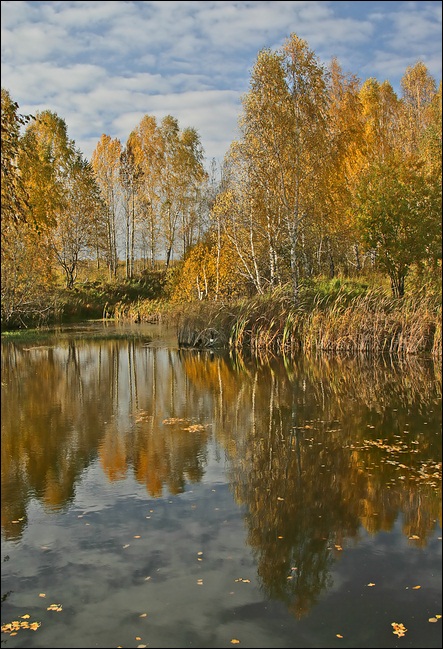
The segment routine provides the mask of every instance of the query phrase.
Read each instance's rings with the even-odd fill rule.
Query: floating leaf
[[[429,622],[434,623],[438,622],[438,621],[437,617],[432,617],[428,619]]]
[[[130,547],[130,544],[125,544],[123,547],[122,545],[123,549],[129,548],[127,547]]]
[[[376,584],[371,582],[366,585],[369,587],[374,587],[375,585]]]
[[[241,642],[237,639],[231,639],[231,644],[238,644]]]
[[[147,613],[142,613],[144,614],[140,614],[140,616],[138,617],[143,618],[147,617]]]
[[[135,638],[136,641],[141,641],[141,637],[137,636]]]
[[[136,535],[132,538],[136,539],[140,539],[142,537],[140,535]]]
[[[419,589],[422,587],[419,585],[417,585],[412,588],[415,590]]]
[[[199,556],[203,555],[203,553],[204,552],[200,551],[197,553]]]
[[[20,617],[23,619],[29,619],[30,617],[30,615],[28,614],[26,614]]]
[[[402,623],[398,623],[394,622],[390,624],[393,628],[393,634],[397,635],[399,637],[403,637],[405,634],[407,630]]]
[[[339,634],[336,634],[336,637],[339,638],[343,638],[343,635]]]
[[[40,597],[44,598],[45,596],[46,598],[46,594],[44,593],[40,593],[39,596]]]

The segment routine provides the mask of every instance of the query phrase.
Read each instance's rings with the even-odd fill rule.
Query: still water
[[[99,324],[62,329],[40,343],[2,342],[2,644],[7,647],[81,648],[100,647],[203,648],[240,646],[252,648],[341,647],[441,647],[441,368],[430,360],[311,357],[254,361],[210,353],[178,350],[174,332],[154,326],[125,327]]]

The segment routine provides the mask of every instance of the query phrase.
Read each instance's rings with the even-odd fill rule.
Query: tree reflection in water
[[[409,542],[425,546],[441,514],[441,464],[440,460],[441,400],[441,377],[433,362],[385,359],[309,357],[251,360],[163,348],[152,348],[135,340],[84,340],[71,338],[52,345],[31,348],[9,343],[2,346],[2,528],[6,539],[19,539],[26,525],[29,502],[34,497],[50,511],[67,508],[75,496],[75,485],[89,466],[97,461],[110,483],[133,476],[154,497],[184,492],[186,484],[203,480],[208,462],[208,443],[211,439],[225,453],[227,475],[236,502],[244,508],[247,539],[255,555],[259,580],[267,596],[284,601],[296,617],[302,617],[331,585],[331,569],[347,544],[357,543],[364,529],[371,534],[392,528],[400,514]]]

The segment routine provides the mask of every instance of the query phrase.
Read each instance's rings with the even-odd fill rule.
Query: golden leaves
[[[6,623],[1,626],[1,632],[14,636],[21,630],[27,629],[35,631],[41,626],[41,622],[35,622],[29,623],[27,620],[31,617],[28,613],[20,617],[24,620],[22,621],[15,620],[9,623]]]
[[[231,639],[230,643],[233,644],[239,644],[240,642],[239,640],[234,638],[235,639]]]
[[[52,604],[46,609],[49,611],[55,611],[59,612],[63,610],[61,604]]]
[[[375,585],[375,583],[371,582],[366,585],[369,587],[374,587]]]
[[[393,634],[397,635],[398,637],[402,637],[406,635],[407,630],[403,624],[394,622],[390,625],[393,627]]]
[[[336,634],[336,637],[342,639],[343,637],[344,636],[340,634]]]
[[[235,579],[235,582],[250,583],[250,580],[248,579],[239,578]]]

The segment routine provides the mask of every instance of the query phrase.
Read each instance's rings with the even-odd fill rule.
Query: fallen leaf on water
[[[342,638],[344,637],[340,634],[336,634],[336,637],[338,638]]]
[[[419,589],[422,587],[419,585],[417,585],[413,587],[414,590]]]
[[[277,500],[280,501],[284,501],[284,498],[280,497],[277,497]]]
[[[147,645],[145,644],[139,644],[141,645],[137,645],[137,649],[143,649],[147,647]]]
[[[23,619],[29,619],[30,617],[30,615],[28,614],[26,614],[20,617]]]
[[[141,637],[137,636],[135,638],[136,641],[140,641],[141,639]]]
[[[237,639],[231,639],[231,644],[238,644],[241,642]]]
[[[123,547],[122,545],[123,549],[129,548],[127,547],[130,547],[130,544],[125,544]]]
[[[40,593],[39,596],[40,597],[44,598],[45,596],[46,598],[46,594],[44,593]]]
[[[420,537],[416,535],[411,535],[409,538],[409,540],[418,540]]]
[[[142,537],[140,535],[137,535],[132,538],[139,539]]]
[[[142,614],[138,617],[143,618],[147,617],[147,613],[144,613]]]
[[[442,616],[438,614],[437,613],[435,617],[438,619],[440,619]]]
[[[437,617],[432,617],[428,619],[429,622],[434,623],[438,622],[438,621]]]
[[[407,630],[402,623],[398,623],[394,622],[390,624],[393,628],[393,634],[397,635],[399,637],[403,637],[405,634]]]
[[[42,624],[38,622],[34,622],[30,624],[29,627],[31,630],[36,631],[41,625]]]
[[[203,555],[203,553],[204,552],[200,551],[197,553],[199,556]]]
[[[366,585],[370,587],[376,586],[374,585],[376,584],[371,582]]]

